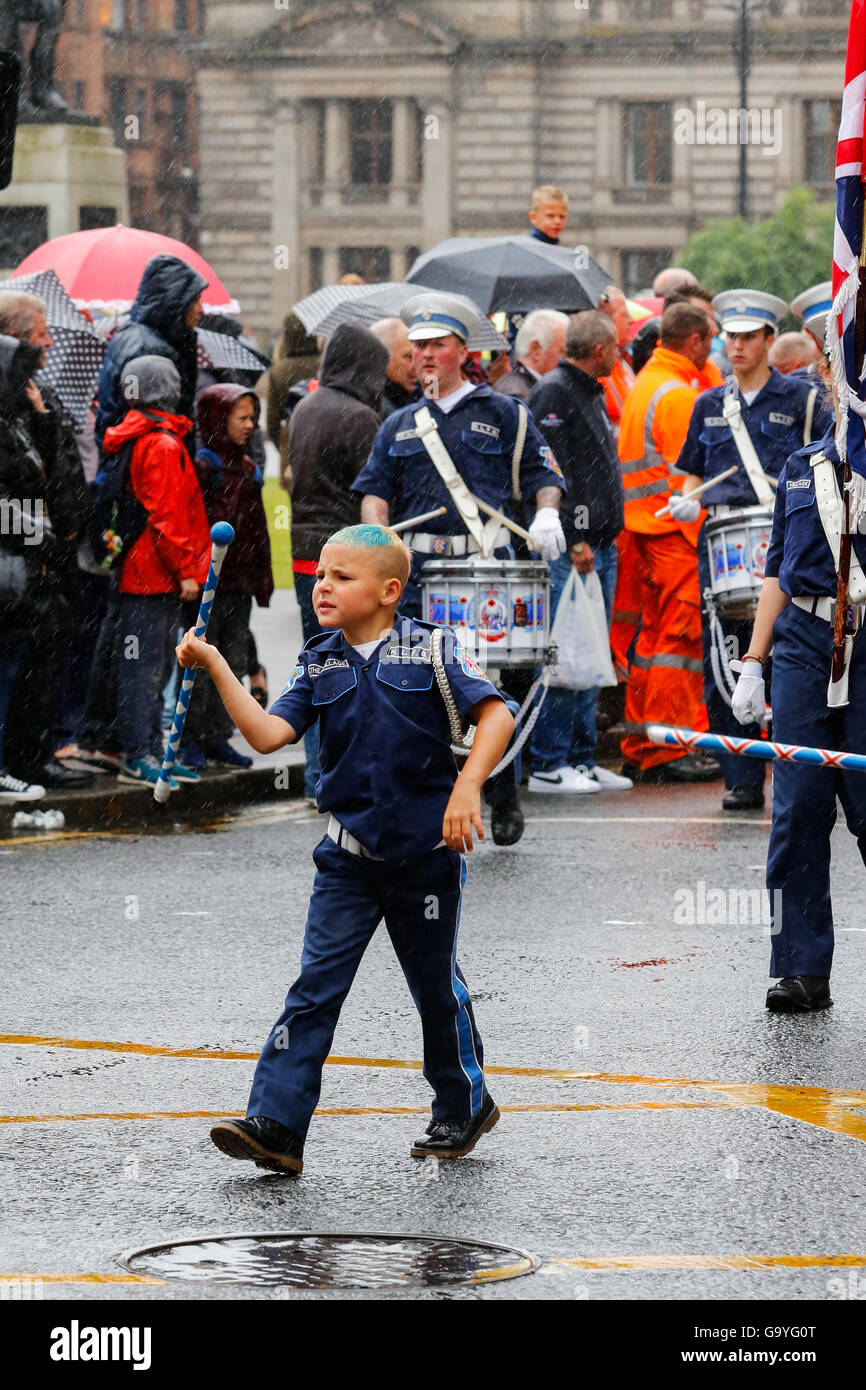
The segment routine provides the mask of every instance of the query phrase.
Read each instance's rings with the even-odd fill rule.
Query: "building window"
[[[70,15],[69,22],[72,27],[81,29],[85,27],[86,21],[86,0],[74,0],[74,3],[70,5]]]
[[[71,88],[71,97],[73,109],[80,111],[86,110],[86,94],[85,83],[79,80],[75,80],[70,84]]]
[[[133,27],[137,32],[142,32],[146,29],[147,5],[147,0],[132,0],[132,7]]]
[[[178,151],[186,151],[189,143],[188,97],[186,86],[181,82],[167,82],[159,84],[159,117],[160,125],[167,129],[167,138],[170,149]]]
[[[837,100],[816,100],[805,102],[805,176],[808,184],[826,187],[834,182],[836,151],[841,113],[841,103]]]
[[[126,121],[129,114],[126,82],[117,78],[111,78],[109,84],[109,100],[111,125],[115,142],[119,147],[124,147],[126,143]]]
[[[629,0],[628,11],[629,17],[635,19],[654,19],[669,18],[671,13],[671,0]]]
[[[392,103],[388,101],[353,100],[349,104],[349,135],[351,183],[356,186],[372,188],[385,188],[390,184],[392,175]]]
[[[321,248],[317,247],[312,247],[309,251],[310,287],[312,291],[321,287],[323,283],[323,253]]]
[[[15,267],[29,254],[48,239],[48,210],[44,205],[0,207],[0,266]]]
[[[407,273],[410,271],[415,261],[419,258],[422,253],[421,248],[416,246],[410,246],[406,248],[406,257]]]
[[[189,32],[189,5],[188,0],[174,0],[174,21],[176,33],[185,34]]]
[[[117,222],[117,208],[108,206],[85,205],[79,207],[79,230],[84,231],[114,227]]]
[[[622,252],[623,282],[627,294],[635,295],[644,289],[652,293],[652,283],[659,271],[671,264],[673,253],[670,247],[660,249],[634,250]]]
[[[391,253],[389,248],[378,246],[376,247],[341,247],[339,255],[340,274],[357,274],[367,283],[390,280]]]
[[[670,184],[672,177],[672,108],[670,103],[625,103],[624,110],[625,182],[630,187]]]

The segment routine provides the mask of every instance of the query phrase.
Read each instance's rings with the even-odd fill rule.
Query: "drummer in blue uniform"
[[[748,508],[765,507],[768,520],[774,503],[776,481],[789,455],[801,445],[824,434],[829,418],[821,402],[821,383],[791,375],[785,376],[768,364],[767,358],[781,317],[789,311],[786,302],[773,295],[749,289],[735,289],[715,296],[713,303],[733,372],[723,386],[704,391],[695,402],[686,439],[674,472],[686,474],[682,495],[672,497],[671,510],[677,521],[695,521],[702,505],[711,519],[726,517]],[[719,689],[714,672],[713,643],[717,665],[742,656],[750,636],[752,619],[718,615],[716,628],[709,602],[703,614],[703,651],[705,694],[710,730],[715,733],[741,733],[729,701]],[[725,810],[759,809],[764,805],[764,765],[761,761],[719,754],[726,790],[722,805]],[[701,595],[712,588],[705,526],[697,546]],[[737,471],[695,500],[687,493],[736,465]],[[760,736],[756,725],[751,736]]]
[[[832,305],[832,282],[828,280],[810,287],[795,298],[790,305],[791,312],[801,316],[803,329],[814,340],[821,352],[821,358],[807,367],[799,368],[791,375],[811,378],[814,385],[818,379],[823,380],[826,387],[830,390],[830,368],[825,346],[825,334],[827,318]]]
[[[771,703],[774,741],[866,754],[866,639],[863,635],[864,602],[851,602],[846,630],[852,639],[847,670],[847,704],[829,705],[838,569],[821,517],[828,516],[839,527],[844,476],[831,425],[822,439],[793,453],[780,474],[766,574],[751,638],[733,699],[733,709],[741,723],[750,724],[765,710],[765,667],[772,647]],[[834,934],[830,889],[830,838],[840,799],[847,824],[866,862],[866,778],[862,773],[776,760],[773,775],[773,813],[766,878],[771,902],[771,976],[776,980],[767,993],[767,1008],[775,1012],[807,1012],[829,1007]],[[851,599],[866,596],[866,580],[857,576],[856,563],[866,567],[866,536],[859,532],[852,513]]]
[[[393,413],[378,430],[368,460],[353,484],[353,490],[362,493],[362,521],[393,526],[444,505],[446,513],[402,535],[413,553],[412,571],[401,602],[401,612],[421,618],[421,577],[424,564],[431,558],[468,556],[481,550],[461,509],[429,453],[430,418],[435,426],[433,448],[442,444],[468,491],[511,518],[514,471],[527,515],[535,515],[528,529],[544,559],[557,558],[566,548],[558,510],[566,486],[552,453],[525,407],[514,398],[465,380],[460,369],[467,356],[467,342],[480,328],[479,320],[464,299],[431,291],[414,296],[401,311],[413,346],[413,363],[425,397]],[[521,837],[524,822],[518,799],[514,763],[485,786],[485,798],[491,806],[491,829],[495,844],[512,844]],[[513,559],[512,533],[481,514],[479,520],[495,530],[493,557]]]

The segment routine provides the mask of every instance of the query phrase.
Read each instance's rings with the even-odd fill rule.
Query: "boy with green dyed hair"
[[[443,630],[442,656],[447,678],[461,717],[477,725],[472,749],[458,776],[444,702],[435,681],[430,649],[432,625],[398,615],[412,556],[398,534],[386,527],[362,524],[337,531],[322,549],[312,598],[322,633],[308,640],[280,696],[266,713],[233,674],[219,653],[189,630],[177,650],[181,666],[207,668],[231,718],[254,748],[267,753],[298,740],[315,719],[319,720],[321,773],[317,791],[319,810],[330,813],[327,832],[313,854],[317,870],[306,924],[300,972],[258,1061],[245,1119],[214,1124],[210,1137],[223,1152],[278,1172],[301,1173],[306,1132],[319,1098],[322,1073],[339,1014],[367,944],[383,918],[422,1021],[425,1077],[434,1091],[431,1124],[409,1152],[417,1157],[461,1158],[497,1122],[500,1113],[484,1085],[482,1048],[466,984],[455,956],[466,867],[464,853],[473,850],[473,828],[482,840],[481,786],[508,746],[515,722],[504,701],[447,628]]]

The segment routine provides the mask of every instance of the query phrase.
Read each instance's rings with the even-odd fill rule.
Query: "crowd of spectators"
[[[360,520],[360,496],[351,490],[384,418],[421,398],[416,355],[402,318],[386,318],[369,329],[344,324],[323,344],[288,314],[264,386],[267,406],[263,432],[254,381],[201,376],[195,331],[202,319],[203,277],[173,256],[157,256],[147,266],[128,320],[110,339],[88,427],[78,432],[57,393],[34,383],[52,345],[43,302],[31,293],[0,293],[0,801],[36,800],[48,789],[85,787],[104,772],[127,782],[154,782],[162,760],[165,717],[175,676],[174,648],[180,631],[193,622],[210,555],[210,525],[226,519],[235,529],[211,616],[210,633],[236,673],[265,701],[265,675],[250,628],[252,603],[267,607],[274,589],[263,495],[264,433],[280,453],[280,483],[291,493],[292,570],[305,640],[318,631],[312,601],[316,560],[329,533]],[[524,402],[563,472],[570,502],[561,509],[567,552],[549,565],[554,609],[571,571],[598,575],[610,624],[625,522],[619,426],[637,375],[664,350],[684,351],[677,323],[704,341],[717,332],[711,293],[686,270],[669,266],[647,290],[658,310],[635,329],[623,289],[608,284],[594,309],[572,314],[541,308],[514,322],[510,356],[469,354],[462,374]],[[545,773],[564,765],[594,769],[596,745],[596,692],[551,691],[533,737],[529,774],[543,790]],[[209,765],[244,767],[251,761],[230,744],[233,731],[206,677],[196,683],[175,779],[194,782]],[[555,246],[567,225],[567,200],[558,188],[544,187],[533,195],[530,235]],[[776,337],[768,360],[782,373],[813,370],[821,355],[813,335],[800,330]],[[306,794],[313,799],[319,770],[315,728],[305,736]],[[100,528],[97,500],[118,499],[117,530]],[[631,786],[629,779],[609,773],[570,790]],[[701,390],[724,379],[711,365],[697,367]],[[628,654],[621,652],[617,670],[628,678]]]

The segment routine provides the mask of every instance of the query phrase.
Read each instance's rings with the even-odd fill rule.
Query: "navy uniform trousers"
[[[831,976],[834,936],[830,889],[830,835],[836,820],[836,798],[841,802],[848,826],[866,864],[866,774],[776,761],[773,765],[773,812],[766,874],[772,913],[771,978],[804,975]],[[866,637],[863,629],[855,636],[849,674],[849,705],[831,710],[826,702],[833,646],[833,627],[790,603],[775,622],[771,700],[774,741],[866,754]]]
[[[734,715],[730,705],[726,703],[717,687],[710,654],[713,643],[704,597],[706,590],[711,588],[710,565],[707,549],[705,524],[702,528],[697,542],[698,571],[702,610],[702,648],[704,679],[704,692],[710,733],[753,738],[761,738],[761,730],[757,723],[742,727]],[[734,787],[763,788],[766,766],[761,761],[724,753],[716,753],[727,790]],[[719,620],[726,643],[726,659],[741,659],[749,651],[754,619],[734,620],[719,615]]]
[[[317,868],[305,931],[300,973],[257,1063],[247,1113],[273,1118],[304,1138],[319,1098],[323,1066],[329,1052],[340,1011],[366,948],[383,917],[423,1026],[423,1074],[434,1091],[433,1118],[465,1120],[478,1113],[486,1097],[482,1043],[476,1027],[467,986],[456,959],[457,937],[466,867],[463,855],[443,847],[399,865],[354,856],[326,836],[312,854]]]

